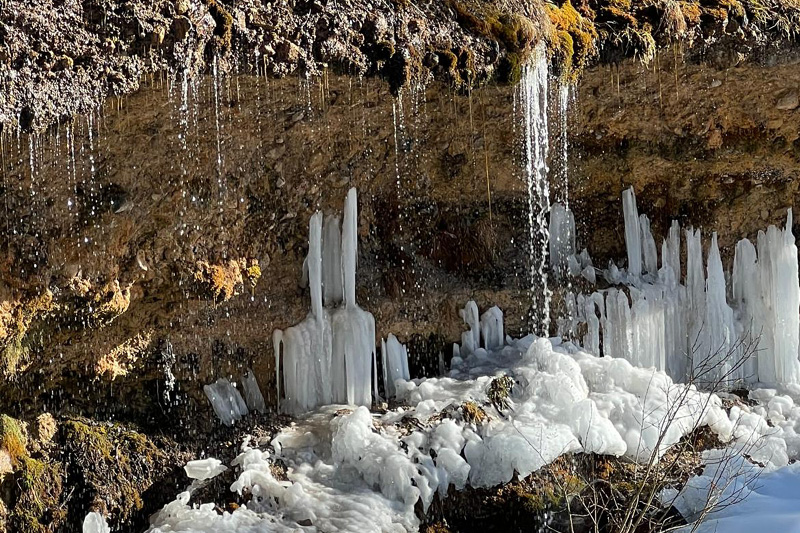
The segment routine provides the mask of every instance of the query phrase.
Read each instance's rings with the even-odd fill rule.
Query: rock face
[[[39,437],[81,461],[26,450],[35,463],[20,466],[6,444],[0,454],[0,477],[15,480],[34,468],[62,496],[56,480],[92,478],[97,486],[80,494],[81,502],[105,510],[128,509],[175,458],[119,429],[76,417],[37,418],[44,410],[139,422],[146,431],[157,426],[182,441],[209,431],[214,422],[201,385],[253,368],[269,405],[276,403],[271,331],[299,322],[307,312],[308,294],[300,285],[309,218],[316,209],[338,213],[347,188],[357,186],[360,200],[358,301],[375,315],[379,337],[393,333],[409,345],[412,377],[437,371],[438,358],[465,329],[457,313],[467,299],[503,308],[509,335],[529,331],[527,189],[520,171],[520,116],[515,116],[514,73],[537,43],[545,42],[562,81],[581,70],[567,122],[569,195],[578,223],[578,239],[600,266],[624,256],[620,192],[631,184],[658,237],[673,219],[718,232],[722,248],[783,218],[798,196],[800,52],[786,40],[775,54],[766,27],[794,29],[752,16],[750,2],[702,3],[659,3],[658,7],[588,1],[551,5],[509,2],[504,12],[493,2],[278,2],[162,1],[48,3],[14,0],[0,4],[0,214],[0,403]],[[86,456],[87,450],[135,449],[140,445],[158,459],[151,470],[133,460],[125,464],[143,482],[121,496],[104,492],[99,475],[128,476],[105,456]],[[562,153],[551,151],[553,175],[563,166]],[[100,432],[114,443],[80,444]],[[71,517],[48,515],[49,523],[78,523]],[[674,26],[653,25],[669,14]]]
[[[508,52],[522,57],[553,31],[542,1],[480,2],[376,2],[372,0],[340,0],[334,1],[282,0],[278,2],[206,0],[170,0],[121,2],[100,0],[56,2],[13,0],[0,4],[0,123],[37,131],[55,122],[97,109],[108,96],[131,94],[156,73],[166,71],[190,78],[215,71],[249,73],[281,77],[291,74],[318,75],[325,71],[385,77],[395,90],[413,79],[419,82],[435,77],[467,86],[494,78],[497,70]]]
[[[521,175],[512,87],[489,87],[463,97],[436,83],[393,97],[386,82],[330,75],[308,80],[218,75],[179,88],[183,79],[157,81],[127,99],[109,101],[102,111],[40,135],[4,138],[5,223],[0,229],[4,244],[0,325],[2,397],[19,403],[34,398],[51,409],[69,407],[157,422],[171,410],[208,412],[201,385],[254,368],[269,403],[275,404],[270,331],[299,322],[306,313],[306,291],[299,286],[311,212],[339,212],[344,192],[352,185],[360,190],[359,301],[376,316],[379,337],[392,333],[413,344],[411,366],[422,372],[437,368],[415,351],[435,361],[464,328],[456,312],[468,298],[476,298],[481,307],[501,306],[511,334],[528,330],[527,195]],[[798,135],[792,111],[774,105],[800,84],[791,48],[776,62],[748,63],[721,71],[710,65],[664,59],[650,69],[630,60],[611,71],[599,66],[585,71],[569,121],[570,200],[577,214],[579,238],[600,265],[624,256],[619,195],[622,189],[634,184],[643,210],[653,218],[654,235],[662,235],[672,218],[719,232],[722,247],[783,219],[797,192]],[[552,169],[561,164],[554,150]]]
[[[65,1],[7,0],[0,7],[0,125],[37,131],[78,114],[97,110],[107,97],[131,94],[161,71],[193,79],[206,72],[249,73],[282,78],[290,74],[312,76],[328,72],[385,77],[395,93],[402,87],[437,79],[464,91],[491,82],[509,83],[518,80],[520,67],[537,45],[545,46],[558,75],[573,79],[592,63],[616,64],[628,57],[653,62],[657,53],[680,43],[693,57],[728,67],[795,40],[800,31],[800,7],[792,0],[725,0],[637,2],[626,0],[560,0],[548,3],[537,0],[448,0],[436,3],[413,0],[282,0],[271,2],[248,0]]]

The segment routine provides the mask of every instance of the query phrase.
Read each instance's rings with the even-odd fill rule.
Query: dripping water
[[[541,50],[536,53],[534,61],[524,66],[519,87],[519,101],[523,115],[522,134],[523,164],[528,196],[529,259],[530,289],[532,306],[530,318],[537,333],[547,336],[549,328],[551,291],[548,287],[547,259],[549,235],[547,217],[550,208],[547,158],[549,141],[547,108],[548,70],[546,55]]]

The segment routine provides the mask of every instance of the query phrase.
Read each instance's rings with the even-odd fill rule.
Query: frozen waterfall
[[[579,316],[566,328],[573,337],[577,336],[577,323],[586,323],[583,346],[592,353],[623,358],[636,365],[664,370],[676,381],[690,381],[708,387],[800,382],[800,286],[796,244],[791,230],[792,212],[788,211],[785,229],[772,226],[758,234],[757,247],[745,238],[736,245],[730,288],[727,283],[716,235],[712,235],[704,261],[702,232],[693,228],[686,228],[686,273],[682,280],[681,264],[680,225],[674,220],[661,247],[661,268],[657,268],[658,252],[647,215],[638,213],[635,195],[631,187],[622,194],[628,262],[627,272],[612,266],[605,276],[614,286],[588,295],[568,296]]]

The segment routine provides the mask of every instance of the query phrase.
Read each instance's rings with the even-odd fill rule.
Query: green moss
[[[521,503],[524,510],[530,514],[540,514],[560,505],[562,500],[556,491],[552,486],[547,485],[543,487],[535,493],[526,493],[521,495]]]
[[[550,50],[554,65],[561,75],[566,78],[575,78],[587,66],[589,62],[597,53],[595,42],[598,36],[593,24],[576,10],[568,0],[559,7],[551,4],[547,5],[547,13],[555,29],[554,35],[550,39]]]
[[[16,502],[10,516],[12,530],[21,533],[48,533],[57,529],[67,515],[60,503],[62,491],[62,478],[60,465],[23,456],[20,460],[16,478],[16,484],[18,491]]]
[[[497,21],[492,20],[491,29],[492,36],[503,43],[509,51],[518,53],[527,50],[534,44],[537,37],[535,26],[527,17],[515,13],[513,14],[502,14]]]
[[[24,343],[22,338],[13,338],[3,347],[0,353],[0,372],[6,376],[14,376],[20,368],[25,366],[25,362],[29,357],[29,349]]]
[[[92,425],[76,419],[65,420],[61,427],[64,434],[64,440],[79,449],[83,452],[94,456],[98,460],[114,461],[113,452],[114,448],[108,434],[108,428],[103,425]]]
[[[16,465],[21,460],[27,456],[27,438],[20,422],[4,414],[0,416],[0,447],[6,450],[11,458],[12,464]]]
[[[513,53],[509,53],[501,59],[496,70],[496,76],[498,81],[502,83],[515,84],[521,79],[522,68],[524,59],[520,54]]]
[[[94,494],[94,498],[116,508],[119,520],[124,523],[125,519],[143,508],[142,492],[150,486],[157,471],[161,468],[165,458],[164,454],[144,435],[116,424],[95,424],[80,418],[72,418],[64,421],[61,425],[60,437],[68,453],[72,455],[72,467],[76,469],[75,475],[81,476]],[[107,479],[113,479],[115,483],[108,483]]]

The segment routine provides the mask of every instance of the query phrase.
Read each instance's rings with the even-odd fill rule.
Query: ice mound
[[[221,463],[222,462],[215,458],[209,458],[205,459],[189,461],[184,467],[185,473],[190,479],[194,479],[202,481],[214,478],[221,473],[227,470],[227,467]]]
[[[89,512],[84,520],[82,529],[83,533],[110,533],[110,529],[104,517],[97,512]]]
[[[738,404],[726,415],[719,397],[673,381],[664,371],[639,368],[622,358],[598,358],[561,339],[543,339],[530,335],[489,351],[481,346],[454,365],[447,377],[395,381],[397,395],[407,405],[378,415],[362,407],[325,406],[303,415],[273,438],[271,450],[245,449],[231,465],[239,475],[230,490],[253,495],[248,503],[231,513],[215,514],[212,504],[190,507],[185,493],[152,518],[151,533],[202,531],[413,531],[420,527],[414,507],[428,508],[436,493],[445,494],[449,487],[489,487],[528,475],[566,453],[588,452],[626,457],[637,462],[659,457],[693,429],[706,424],[736,452],[746,453],[775,470],[800,454],[800,386],[752,392],[756,406]],[[487,391],[496,377],[507,376],[514,382],[505,408],[498,409],[488,400]],[[466,401],[482,407],[488,417],[482,421],[466,419],[463,410]],[[277,479],[272,470],[278,461],[286,466],[286,479]]]

